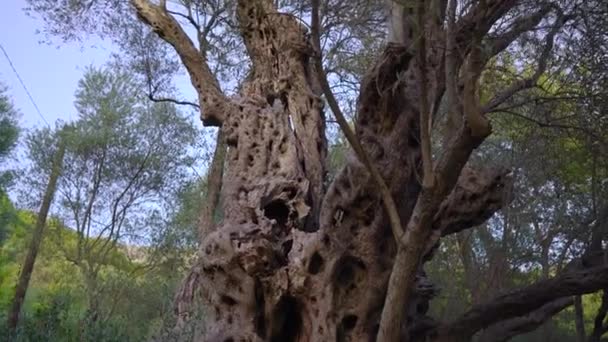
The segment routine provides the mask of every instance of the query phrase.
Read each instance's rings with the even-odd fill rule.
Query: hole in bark
[[[411,133],[408,136],[408,146],[412,148],[417,148],[420,146],[420,142],[418,137],[415,135]]]
[[[279,148],[279,152],[282,154],[286,153],[287,149],[286,140],[282,140],[280,143]]]
[[[288,97],[286,92],[282,92],[280,95],[280,99],[285,109],[287,109],[289,105]]]
[[[230,337],[230,338],[225,339],[224,342],[234,342],[234,339]]]
[[[340,261],[336,267],[335,271],[336,283],[340,286],[346,287],[354,284],[357,273],[365,270],[365,264],[359,259],[351,256],[347,256]]]
[[[370,207],[365,210],[363,218],[363,224],[366,226],[371,226],[374,220],[375,214],[374,208]]]
[[[269,95],[266,96],[266,99],[269,105],[271,106],[273,105],[276,98],[274,95],[269,94]]]
[[[346,302],[359,295],[361,287],[365,282],[366,272],[366,266],[360,259],[350,256],[344,256],[337,262],[333,271],[332,283],[333,285],[333,294],[336,305],[341,305]]]
[[[347,330],[352,330],[355,326],[357,322],[358,318],[356,315],[351,315],[353,314],[349,315],[346,315],[342,320],[341,325]]]
[[[348,177],[343,177],[341,180],[340,184],[343,189],[343,190],[348,191],[350,189],[351,185],[349,181]]]
[[[279,225],[284,226],[287,222],[289,214],[289,209],[283,200],[274,200],[269,203],[263,208],[264,214],[268,219],[273,220],[274,218]]]
[[[355,315],[346,315],[341,321],[336,331],[336,341],[342,342],[343,341],[347,341],[346,334],[352,330],[355,326],[358,319],[359,318]]]
[[[429,307],[427,302],[421,302],[416,305],[416,309],[417,313],[421,314],[425,314],[428,310],[428,306]]]
[[[296,299],[290,296],[283,296],[273,311],[272,317],[273,327],[271,332],[270,341],[273,342],[296,341],[300,333],[302,326],[302,318],[300,312],[300,306]]]
[[[318,274],[322,269],[324,265],[324,259],[320,256],[318,252],[315,252],[312,256],[309,262],[308,271],[309,273],[314,274]]]
[[[227,295],[222,295],[221,298],[222,303],[223,303],[229,306],[233,306],[238,303],[237,302],[235,299]]]
[[[322,239],[323,244],[327,247],[330,247],[331,243],[329,236],[326,234],[325,234]]]
[[[293,244],[293,240],[289,239],[291,240],[284,241],[282,245],[282,249],[284,257],[287,257],[292,248]]]
[[[297,193],[297,189],[291,187],[286,189],[285,190],[287,194],[288,199],[294,199]]]

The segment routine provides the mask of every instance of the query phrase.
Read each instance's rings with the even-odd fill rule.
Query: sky
[[[98,39],[89,39],[85,45],[78,43],[64,43],[57,39],[51,42],[41,42],[46,38],[36,31],[42,29],[42,20],[28,16],[23,10],[26,4],[24,0],[4,0],[3,9],[0,13],[0,43],[5,49],[18,73],[28,89],[46,121],[52,126],[57,119],[68,121],[75,116],[73,103],[76,86],[84,71],[85,67],[90,65],[101,66],[109,59],[110,55],[115,49],[109,42],[105,42]],[[41,127],[46,125],[31,102],[4,54],[0,53],[0,80],[8,89],[8,94],[12,99],[15,106],[22,115],[20,121],[21,125],[26,128]]]

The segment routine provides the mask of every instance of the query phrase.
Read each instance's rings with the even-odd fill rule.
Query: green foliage
[[[142,263],[131,261],[126,251],[128,247],[117,249],[101,273],[99,300],[101,304],[100,310],[106,314],[104,319],[93,322],[87,317],[88,297],[86,291],[85,278],[79,267],[67,259],[63,252],[77,240],[76,233],[55,220],[50,225],[51,235],[43,243],[27,295],[17,341],[81,341],[140,341],[144,341],[159,333],[172,313],[171,298],[183,274],[159,268],[146,268]],[[5,315],[12,299],[14,285],[18,276],[20,264],[24,257],[27,245],[31,237],[34,216],[30,212],[15,210],[5,196],[1,201],[0,217],[7,218],[7,235],[0,248],[0,336],[4,336],[6,319]]]
[[[6,92],[7,92],[6,87],[0,83],[0,167],[4,166],[3,164],[15,147],[19,136],[20,130],[17,119],[18,119],[18,114]],[[12,171],[3,171],[0,169],[0,191],[3,191],[11,182],[14,176]]]

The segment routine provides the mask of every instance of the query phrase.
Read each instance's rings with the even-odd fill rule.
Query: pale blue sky
[[[104,42],[98,39],[90,39],[83,45],[76,43],[63,43],[57,39],[51,44],[40,42],[45,38],[40,34],[36,34],[37,29],[42,29],[42,21],[38,19],[27,16],[23,10],[26,1],[20,0],[3,0],[3,9],[0,13],[0,43],[5,49],[45,118],[52,125],[58,118],[66,121],[75,116],[73,105],[74,94],[77,83],[83,73],[84,68],[89,65],[102,65],[108,60],[113,48],[109,42]],[[0,81],[9,87],[9,94],[22,115],[21,124],[27,128],[45,125],[42,121],[10,66],[4,55],[0,53]]]

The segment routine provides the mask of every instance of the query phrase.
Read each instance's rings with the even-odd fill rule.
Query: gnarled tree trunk
[[[222,128],[229,148],[227,170],[223,183],[224,220],[216,229],[204,238],[200,266],[201,293],[206,303],[206,328],[202,341],[260,341],[369,341],[376,336],[394,256],[397,249],[381,200],[365,167],[354,157],[350,157],[346,166],[327,189],[324,183],[326,149],[322,100],[311,58],[314,52],[308,39],[306,27],[290,16],[277,13],[270,1],[243,1],[238,3],[238,16],[253,66],[252,74],[224,113]],[[388,46],[378,63],[371,68],[361,87],[356,126],[358,137],[392,191],[404,223],[408,221],[419,192],[420,136],[417,98],[419,85],[411,54],[405,46],[397,43]],[[460,208],[461,217],[454,215],[450,218],[439,215],[435,227],[439,229],[484,220],[500,206],[501,191],[487,191],[504,180],[502,172],[477,173],[468,169],[462,179],[461,193],[476,198]],[[429,300],[435,292],[421,268],[413,297],[406,311],[408,319],[403,325],[411,333],[423,332],[433,324],[425,315]]]

